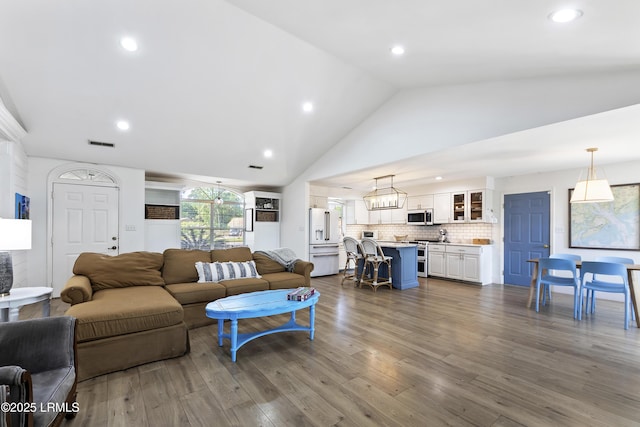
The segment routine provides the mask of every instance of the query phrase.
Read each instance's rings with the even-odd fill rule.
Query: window
[[[225,248],[244,245],[244,196],[231,190],[215,187],[201,187],[197,188],[185,189],[181,196],[181,248],[186,249],[200,249],[205,250]],[[221,205],[215,202],[218,196],[224,201]]]
[[[59,175],[60,179],[74,180],[85,181],[89,181],[103,183],[115,183],[114,179],[105,173],[97,170],[87,169],[75,169],[77,170],[67,171]]]

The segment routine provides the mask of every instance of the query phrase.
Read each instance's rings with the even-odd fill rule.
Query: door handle
[[[547,244],[544,244],[543,247],[544,248],[548,248],[551,247]]]
[[[117,246],[113,246],[109,248],[106,249],[111,250],[116,250],[117,248]]]

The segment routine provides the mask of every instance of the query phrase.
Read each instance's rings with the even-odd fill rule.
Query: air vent
[[[256,169],[260,170],[263,169],[263,166],[253,165],[249,165],[249,168]]]
[[[114,148],[116,144],[112,143],[102,142],[89,140],[89,145],[99,146],[106,147]]]

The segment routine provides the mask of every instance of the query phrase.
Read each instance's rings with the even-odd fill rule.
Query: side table
[[[42,310],[43,317],[50,317],[50,300],[53,289],[48,287],[25,287],[23,288],[12,288],[9,296],[0,297],[0,322],[17,321],[19,316],[19,310],[22,306],[43,301]]]

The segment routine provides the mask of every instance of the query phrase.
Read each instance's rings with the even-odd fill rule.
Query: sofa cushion
[[[221,283],[206,282],[208,283],[179,283],[167,285],[165,288],[179,303],[183,305],[204,302],[210,302],[226,296],[226,289]]]
[[[211,262],[240,262],[249,261],[253,259],[250,247],[233,247],[235,248],[219,249],[215,249],[211,251]]]
[[[105,289],[94,293],[93,300],[71,306],[65,314],[77,318],[76,330],[78,342],[87,341],[165,327],[181,323],[183,319],[183,309],[179,302],[174,298],[163,287],[152,287],[147,286],[116,289]]]
[[[265,274],[283,272],[285,271],[285,266],[270,258],[264,254],[260,253],[254,253],[253,256],[258,271],[261,275]]]
[[[152,252],[137,252],[125,253],[115,256],[86,252],[79,255],[73,267],[73,274],[82,275],[89,277],[93,291],[104,289],[154,285],[162,287],[165,283],[161,274],[161,269],[163,265],[163,254]]]
[[[245,262],[220,262],[208,263],[196,262],[195,266],[199,276],[198,281],[199,283],[208,282],[219,282],[222,280],[235,280],[245,278],[260,278],[256,268],[255,262],[253,260]]]
[[[195,268],[195,262],[211,262],[211,251],[178,249],[168,249],[163,252],[164,260],[164,265],[162,271],[162,276],[166,284],[194,282],[198,282],[198,274]]]
[[[274,273],[265,274],[261,277],[269,282],[270,289],[280,289],[295,288],[303,286],[307,286],[306,284],[305,277],[295,273],[287,272],[280,272]]]
[[[247,279],[226,280],[219,283],[226,288],[226,296],[234,295],[244,293],[265,290],[269,290],[269,282],[263,279],[255,278],[245,278]]]

